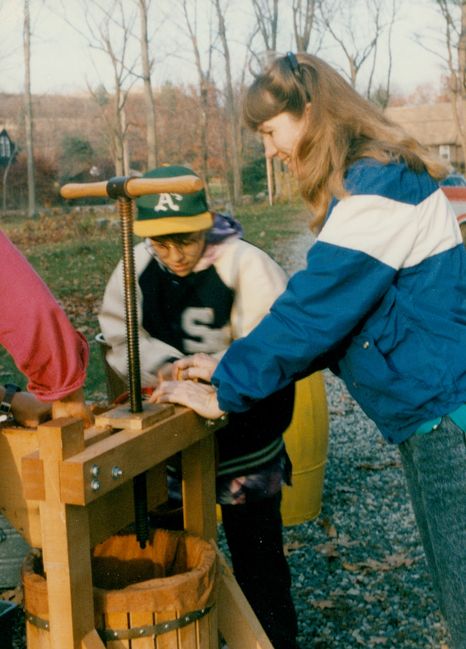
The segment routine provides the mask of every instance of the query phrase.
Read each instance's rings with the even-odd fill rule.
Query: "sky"
[[[32,93],[43,94],[85,92],[88,84],[94,86],[104,81],[111,89],[111,71],[104,56],[89,47],[89,33],[83,21],[84,0],[30,0],[32,31]],[[392,89],[408,95],[420,84],[438,84],[442,71],[440,59],[418,45],[413,38],[413,31],[421,33],[426,46],[435,47],[432,36],[439,33],[440,19],[428,8],[433,4],[433,0],[398,0],[401,6],[393,47]],[[182,28],[168,13],[173,6],[173,0],[157,0],[155,4],[159,13],[159,26],[153,38],[162,54],[155,69],[154,82],[157,86],[167,80],[186,82],[196,81],[196,71],[189,57],[189,47],[183,39]],[[24,86],[22,39],[23,0],[0,0],[0,92],[21,92]],[[244,53],[239,42],[253,20],[248,0],[229,0],[232,7],[227,23],[235,59],[242,62]],[[337,66],[339,59],[335,49],[328,48],[318,53]],[[291,31],[282,30],[282,51],[292,48]],[[208,0],[198,0],[201,7],[208,4]],[[63,20],[63,12],[75,28]],[[292,0],[279,0],[284,5],[290,5]],[[383,65],[384,57],[383,50],[379,57]],[[100,0],[104,3],[111,0]]]

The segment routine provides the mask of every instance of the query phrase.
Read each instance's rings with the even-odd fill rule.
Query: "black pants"
[[[221,505],[224,528],[232,559],[234,575],[275,649],[296,649],[297,621],[290,590],[291,586],[290,571],[283,551],[282,522],[280,511],[281,493],[251,504],[241,505]]]

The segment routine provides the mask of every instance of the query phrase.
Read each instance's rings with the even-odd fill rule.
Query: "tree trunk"
[[[197,15],[192,18],[189,13],[187,0],[182,0],[181,5],[192,46],[196,67],[198,73],[200,109],[200,143],[201,151],[200,155],[201,159],[201,176],[204,182],[207,197],[210,203],[209,178],[208,159],[209,161],[208,142],[209,114],[209,94],[211,67],[211,58],[212,48],[209,42],[208,64],[205,69],[203,68],[196,29],[197,21]]]
[[[151,67],[149,53],[148,24],[148,5],[147,0],[139,0],[141,34],[140,38],[144,93],[146,108],[146,119],[147,125],[146,129],[147,151],[147,160],[148,170],[158,166],[157,138],[156,127],[156,114],[155,101],[151,81]]]
[[[233,200],[235,204],[241,203],[242,193],[241,160],[241,135],[235,100],[231,69],[231,62],[224,18],[220,5],[220,0],[215,0],[215,4],[217,11],[219,33],[222,44],[225,61],[226,83],[226,105],[230,128],[231,138],[231,155],[233,186]]]
[[[29,4],[29,0],[24,0],[24,21],[23,36],[24,56],[25,78],[24,96],[27,161],[28,199],[28,217],[32,218],[36,216],[35,181],[34,174],[33,133],[33,116],[31,90],[30,65],[30,59],[31,53],[30,49],[31,43],[31,34]]]

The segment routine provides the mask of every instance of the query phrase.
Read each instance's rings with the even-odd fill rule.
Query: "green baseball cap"
[[[171,234],[194,232],[211,228],[213,221],[213,217],[209,210],[204,189],[189,194],[173,193],[166,193],[152,194],[139,197],[136,201],[137,213],[133,226],[135,235],[145,237],[153,237]],[[170,166],[166,165],[149,171],[144,174],[143,178],[171,178],[188,175],[197,176],[191,169],[181,166]]]

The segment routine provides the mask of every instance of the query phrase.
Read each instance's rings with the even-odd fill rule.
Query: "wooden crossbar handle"
[[[128,178],[125,187],[126,194],[130,199],[149,194],[164,193],[175,193],[188,194],[202,189],[203,183],[199,177],[192,175],[185,175],[172,178]],[[62,197],[68,199],[90,197],[108,197],[108,181],[101,181],[93,183],[72,183],[64,185],[60,191]]]

